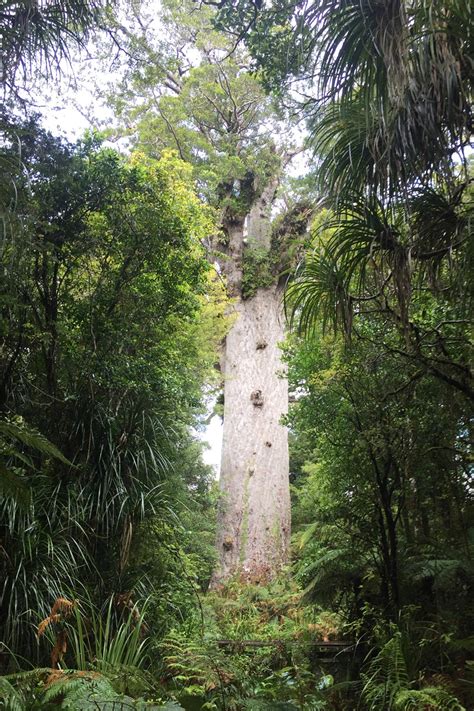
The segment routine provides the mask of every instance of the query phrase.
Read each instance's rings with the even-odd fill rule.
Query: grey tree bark
[[[245,300],[242,296],[242,262],[244,246],[244,219],[226,225],[228,237],[227,259],[223,264],[237,317],[226,339],[223,357],[224,391],[224,423],[220,486],[222,494],[218,520],[217,548],[219,560],[211,584],[214,588],[234,576],[246,581],[262,582],[272,578],[289,558],[290,518],[288,432],[280,420],[288,408],[288,386],[279,346],[284,336],[284,324],[281,289],[277,283],[265,288],[258,288],[254,296]],[[251,207],[248,217],[248,243],[269,251],[271,237],[270,214],[278,182],[275,177],[267,186]]]

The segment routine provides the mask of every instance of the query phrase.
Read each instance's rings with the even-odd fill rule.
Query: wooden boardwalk
[[[356,643],[349,641],[330,641],[308,640],[277,639],[263,640],[243,640],[221,639],[216,641],[219,647],[227,647],[240,650],[247,648],[259,648],[275,646],[279,647],[298,646],[309,646],[326,653],[334,652],[339,654],[353,652],[356,647]]]

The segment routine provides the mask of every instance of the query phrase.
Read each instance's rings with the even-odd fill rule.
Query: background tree
[[[3,247],[2,316],[2,413],[16,424],[26,421],[63,452],[62,460],[23,442],[23,461],[10,462],[9,448],[3,450],[4,460],[31,492],[25,505],[13,493],[2,500],[2,639],[19,652],[34,649],[29,638],[34,613],[46,617],[52,600],[81,585],[100,602],[110,593],[137,592],[139,560],[134,558],[135,575],[128,562],[139,529],[157,516],[180,536],[175,517],[195,485],[187,485],[184,471],[195,468],[198,485],[207,490],[208,471],[184,464],[184,455],[190,441],[189,428],[201,406],[201,382],[212,370],[214,351],[223,334],[224,299],[211,284],[208,265],[200,241],[212,227],[211,215],[195,196],[188,167],[172,153],[157,162],[134,153],[128,160],[91,139],[72,147],[29,124],[11,127],[11,142],[4,147],[15,155],[17,135],[21,135],[23,161],[13,183],[17,201],[14,229]],[[25,456],[31,458],[33,469],[25,469]]]

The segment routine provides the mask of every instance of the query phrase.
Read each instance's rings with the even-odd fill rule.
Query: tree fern
[[[306,600],[317,601],[322,604],[328,604],[336,589],[342,590],[352,586],[352,581],[358,579],[366,568],[365,561],[349,547],[342,546],[333,548],[317,546],[315,551],[310,551],[307,562],[298,563],[297,572],[298,577],[304,586],[303,593]]]
[[[471,561],[459,555],[459,551],[444,549],[442,555],[434,546],[424,545],[418,547],[407,555],[404,564],[404,574],[408,580],[420,584],[426,581],[432,581],[435,589],[440,592],[448,592],[458,585],[460,580],[474,582],[474,567]]]

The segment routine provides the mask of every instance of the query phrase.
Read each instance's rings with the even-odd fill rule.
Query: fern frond
[[[313,537],[317,530],[319,526],[319,522],[314,522],[307,525],[304,530],[299,534],[298,539],[299,549],[302,550]]]
[[[42,697],[42,702],[46,704],[61,700],[61,707],[68,709],[82,709],[97,708],[99,702],[114,701],[119,698],[109,681],[98,673],[87,673],[72,671],[74,672],[61,672],[53,675]]]
[[[406,663],[403,654],[401,642],[401,634],[397,631],[392,638],[385,644],[369,665],[367,673],[362,675],[363,686],[362,696],[371,711],[377,711],[383,708],[389,710],[394,708],[395,700],[399,692],[409,687],[409,681]]]
[[[0,421],[0,435],[21,443],[25,446],[47,456],[57,459],[66,465],[73,466],[73,464],[62,454],[58,448],[39,432],[30,426],[23,422]]]
[[[433,711],[466,711],[457,698],[446,689],[441,686],[432,686],[415,689],[415,682],[409,679],[407,660],[401,631],[396,631],[392,638],[385,644],[369,665],[366,673],[361,675],[363,681],[362,698],[371,711],[379,711],[383,708],[387,711],[410,711],[416,709],[433,709]]]
[[[401,690],[395,698],[393,707],[394,711],[409,711],[424,708],[434,709],[432,711],[466,711],[465,707],[460,704],[459,700],[443,689],[438,687],[426,687],[419,690],[407,689]]]
[[[26,705],[22,696],[6,678],[0,676],[0,707],[6,711],[26,711]]]

